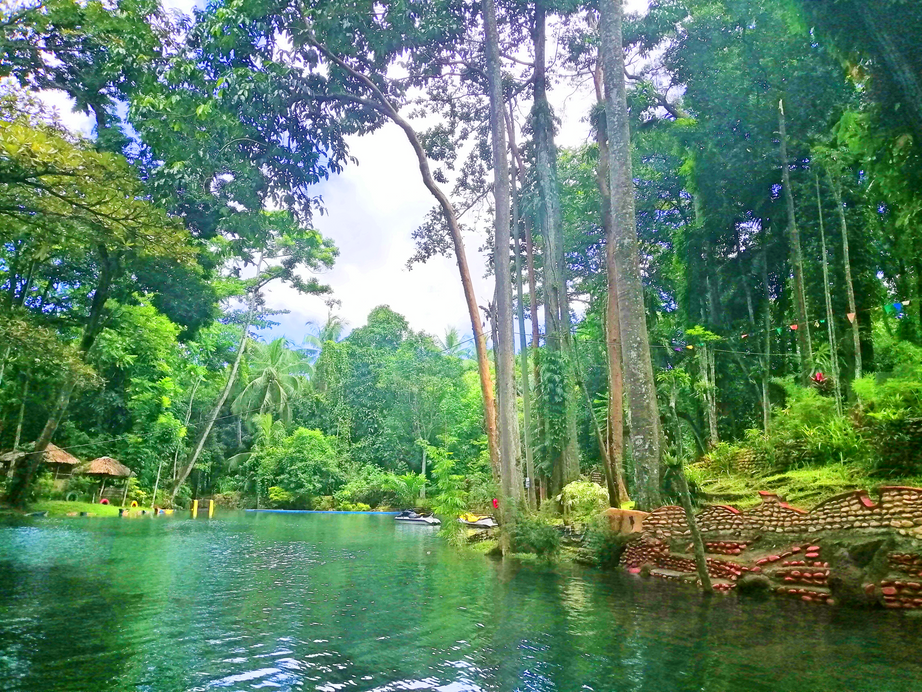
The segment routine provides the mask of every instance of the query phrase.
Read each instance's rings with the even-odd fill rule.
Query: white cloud
[[[343,302],[338,312],[353,328],[363,325],[371,308],[385,304],[406,317],[412,328],[440,335],[450,326],[470,334],[470,324],[455,258],[437,257],[408,271],[405,263],[415,250],[411,234],[436,202],[423,184],[414,153],[402,132],[395,125],[388,125],[371,135],[353,140],[350,148],[360,162],[319,187],[328,214],[316,217],[314,227],[336,242],[341,252],[335,267],[319,278],[333,288],[335,298]],[[277,318],[281,325],[265,336],[284,335],[298,343],[308,331],[305,322],[323,323],[327,310],[322,298],[301,296],[287,287],[276,287],[268,292],[267,301],[269,307],[291,310],[291,314]],[[476,249],[485,242],[482,236],[472,234],[466,238],[466,248],[479,304],[484,304],[493,297],[493,279],[484,279],[485,259]]]

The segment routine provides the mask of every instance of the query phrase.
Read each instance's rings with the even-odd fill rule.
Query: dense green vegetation
[[[589,516],[607,500],[578,479],[602,471],[612,505],[632,500],[645,509],[676,496],[682,464],[701,496],[750,503],[759,486],[807,503],[843,489],[922,479],[922,65],[910,39],[922,26],[922,11],[907,2],[659,0],[641,17],[622,17],[621,4],[378,3],[373,8],[326,1],[213,2],[189,19],[166,13],[154,2],[49,2],[6,11],[2,25],[0,144],[0,449],[29,451],[4,482],[9,502],[92,492],[91,482],[43,479],[39,452],[52,441],[84,460],[110,454],[134,471],[128,498],[163,506],[211,495],[228,505],[357,509],[417,505],[447,514],[501,507]],[[331,300],[328,322],[304,345],[259,337],[274,315],[263,303],[267,285],[282,282],[309,296],[335,292],[312,275],[334,263],[339,251],[311,225],[322,204],[314,186],[351,163],[347,138],[375,131],[386,119],[399,125],[438,204],[416,232],[419,262],[442,252],[456,257],[471,322],[472,337],[419,333],[387,305],[373,309],[365,324],[348,333]],[[461,212],[489,197],[496,293],[484,326],[466,262]],[[548,89],[569,78],[596,85],[584,108],[596,141],[578,149],[558,149]],[[37,89],[61,89],[96,123],[92,139],[73,134],[35,98]],[[522,513],[511,543],[552,554],[550,539]],[[433,120],[409,119],[420,102]]]

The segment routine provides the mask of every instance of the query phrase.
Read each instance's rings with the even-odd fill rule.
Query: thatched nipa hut
[[[53,473],[56,480],[70,477],[81,462],[78,458],[53,444],[49,444],[44,453],[43,460]],[[13,469],[29,452],[21,450],[17,450],[0,454],[0,465]]]
[[[77,473],[83,475],[97,477],[101,479],[101,484],[98,493],[98,498],[102,498],[105,488],[106,480],[110,478],[125,478],[125,494],[127,495],[128,480],[133,473],[130,469],[111,457],[105,456],[93,460],[87,465],[77,470]]]

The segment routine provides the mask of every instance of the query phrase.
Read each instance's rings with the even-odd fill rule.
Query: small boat
[[[394,517],[397,522],[432,525],[440,525],[442,521],[432,516],[426,516],[418,514],[411,510],[404,510],[401,513]]]
[[[458,518],[458,522],[466,526],[476,528],[493,528],[499,525],[492,516],[486,515],[478,515],[467,513],[462,515]]]

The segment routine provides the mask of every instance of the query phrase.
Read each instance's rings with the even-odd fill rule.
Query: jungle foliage
[[[666,466],[682,461],[700,498],[751,502],[757,485],[807,502],[846,488],[922,479],[922,67],[913,41],[922,13],[913,2],[656,0],[642,16],[623,16],[621,3],[378,3],[373,10],[332,0],[216,1],[184,18],[150,0],[49,0],[4,9],[0,29],[0,327],[0,449],[28,452],[52,442],[83,459],[113,455],[135,472],[130,497],[162,505],[208,495],[236,506],[354,508],[415,505],[452,515],[491,508],[494,496],[525,510],[511,540],[538,553],[554,553],[553,539],[529,514],[540,504],[584,516],[632,497],[645,506],[674,496]],[[493,301],[465,294],[475,333],[483,304],[495,342],[414,332],[403,316],[383,305],[351,332],[334,310],[304,345],[261,336],[273,324],[264,289],[275,281],[312,297],[332,292],[315,275],[333,265],[339,251],[312,226],[324,206],[316,185],[350,165],[349,139],[378,130],[386,120],[399,125],[416,154],[437,205],[416,230],[416,261],[453,252],[469,294],[460,211],[475,208],[495,222],[488,244],[499,292]],[[582,115],[592,124],[592,143],[559,149],[550,93],[572,88],[568,81],[594,85]],[[84,480],[65,487],[41,476],[37,453],[10,468],[5,492],[12,503],[54,493],[93,493]],[[89,138],[73,133],[36,97],[41,89],[62,91],[95,125]],[[490,180],[509,158],[509,180]]]

